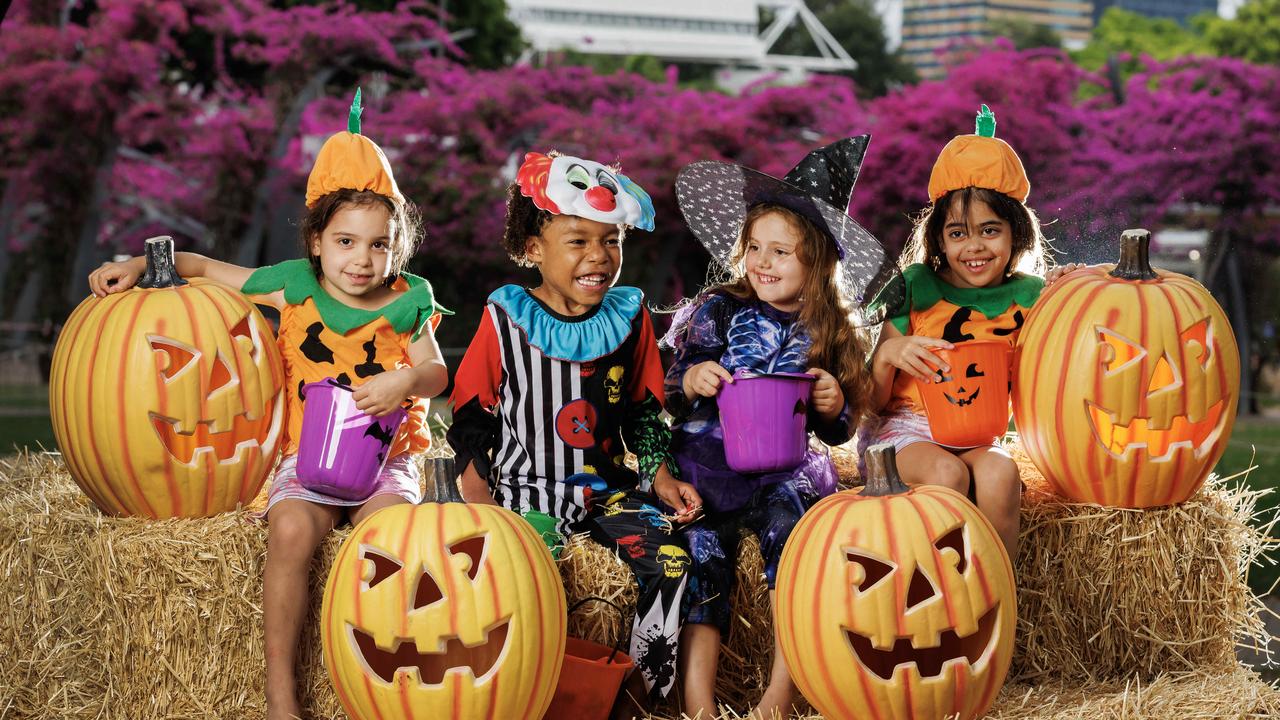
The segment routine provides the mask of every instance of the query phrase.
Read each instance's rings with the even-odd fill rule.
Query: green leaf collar
[[[285,302],[294,305],[300,304],[311,297],[322,320],[329,329],[342,335],[384,316],[397,333],[412,331],[414,341],[433,314],[453,315],[451,311],[435,303],[430,283],[423,278],[409,273],[400,273],[408,285],[408,290],[389,304],[374,311],[351,307],[334,298],[319,284],[309,260],[295,259],[257,269],[244,284],[241,292],[251,295],[263,295],[283,289]]]

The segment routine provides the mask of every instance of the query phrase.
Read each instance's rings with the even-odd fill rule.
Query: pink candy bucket
[[[800,465],[808,446],[806,426],[808,404],[815,377],[801,373],[754,374],[739,370],[734,377],[734,382],[723,384],[718,396],[718,404],[724,437],[726,460],[730,468],[740,473],[757,473],[790,470]]]
[[[381,418],[368,415],[356,407],[351,388],[331,379],[305,385],[303,389],[305,400],[296,471],[300,483],[310,490],[346,500],[363,500],[371,494],[399,428],[408,414],[401,408]]]

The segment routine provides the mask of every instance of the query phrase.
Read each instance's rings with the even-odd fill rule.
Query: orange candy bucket
[[[952,350],[936,349],[932,351],[951,369],[946,373],[938,372],[933,383],[916,382],[928,419],[933,440],[942,445],[960,448],[987,445],[1006,432],[1010,416],[1009,383],[1012,348],[1006,341],[983,341],[957,342]]]

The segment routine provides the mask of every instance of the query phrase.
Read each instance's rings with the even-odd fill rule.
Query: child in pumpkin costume
[[[715,713],[714,689],[720,642],[728,635],[741,529],[749,529],[759,538],[766,582],[772,591],[782,549],[800,516],[820,498],[835,491],[838,477],[830,454],[823,445],[812,445],[798,466],[784,471],[742,474],[728,465],[717,395],[723,384],[734,382],[735,374],[806,373],[815,377],[806,412],[806,427],[828,446],[847,443],[865,409],[871,386],[865,363],[870,343],[855,321],[863,308],[850,308],[844,298],[873,297],[898,274],[881,244],[844,213],[871,136],[846,138],[810,153],[783,180],[724,162],[697,162],[682,169],[675,181],[680,208],[696,237],[729,273],[728,280],[708,288],[679,311],[664,341],[677,352],[665,380],[667,406],[675,417],[672,450],[684,479],[694,485],[705,502],[706,518],[686,531],[693,558],[689,592],[690,603],[681,660],[686,715],[706,717]],[[751,717],[789,713],[795,693],[782,654],[775,652],[770,682]]]
[[[984,104],[978,116],[976,134],[953,137],[934,164],[928,188],[931,203],[920,215],[901,258],[905,288],[884,324],[871,366],[877,389],[873,404],[881,413],[860,430],[861,448],[886,441],[894,444],[902,477],[909,484],[939,484],[971,496],[997,529],[1011,557],[1016,556],[1021,486],[1017,465],[999,445],[997,437],[978,447],[952,448],[935,443],[915,381],[940,382],[943,374],[967,369],[944,367],[932,348],[952,349],[955,343],[972,340],[996,340],[1014,344],[1027,313],[1045,285],[1045,242],[1035,212],[1025,205],[1030,185],[1019,157],[1007,143],[995,137],[995,117]],[[1064,266],[1049,273],[1052,279],[1076,266]]]
[[[552,518],[561,534],[586,532],[631,565],[641,588],[629,651],[650,695],[665,695],[673,681],[688,557],[682,538],[672,533],[673,525],[693,519],[701,502],[691,487],[670,476],[669,428],[660,419],[663,375],[651,321],[639,289],[614,286],[621,263],[621,245],[626,227],[652,230],[653,209],[648,194],[615,169],[576,157],[528,153],[509,192],[504,247],[518,264],[538,266],[542,282],[533,289],[508,284],[490,295],[476,333],[457,371],[452,398],[455,419],[447,436],[463,474],[463,496],[470,502],[498,503],[518,513]],[[627,449],[638,455],[638,473],[623,463]],[[669,517],[660,509],[663,504],[681,512]]]
[[[269,490],[267,517],[269,527],[264,582],[268,718],[301,717],[294,680],[296,651],[302,621],[309,603],[308,572],[314,550],[327,533],[346,516],[355,523],[384,506],[421,501],[419,474],[412,457],[431,444],[426,422],[428,399],[444,391],[448,376],[432,331],[445,310],[435,304],[429,282],[401,270],[415,249],[416,225],[379,146],[359,133],[360,95],[357,91],[347,132],[332,135],[322,148],[308,180],[301,238],[308,257],[257,269],[239,267],[188,253],[176,254],[178,274],[219,280],[280,311],[278,342],[283,357],[287,403],[282,455]],[[386,415],[410,401],[408,418],[390,441],[388,459],[369,496],[358,501],[332,497],[302,486],[294,471],[305,398],[303,386],[327,378],[352,387],[356,406],[371,415]],[[95,293],[117,292],[134,285],[143,267],[140,257],[126,262],[108,264],[90,276]]]

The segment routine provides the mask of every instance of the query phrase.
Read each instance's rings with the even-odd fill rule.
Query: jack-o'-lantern
[[[517,515],[499,506],[450,503],[398,504],[376,512],[360,523],[342,545],[327,578],[321,613],[323,653],[330,679],[347,714],[354,720],[401,718],[463,719],[476,718],[539,718],[547,710],[557,685],[566,642],[565,595],[551,555],[534,529]]]
[[[868,483],[861,491],[843,491],[823,499],[799,520],[784,550],[777,573],[776,606],[779,646],[799,690],[829,720],[861,720],[872,717],[931,720],[955,716],[962,720],[978,717],[993,703],[1011,664],[1017,611],[1013,571],[999,536],[980,511],[959,494],[947,488],[931,486],[906,487],[898,477],[891,444],[867,450]]]
[[[1012,347],[1004,340],[975,340],[955,344],[952,350],[940,349],[933,351],[950,370],[945,373],[938,369],[933,383],[916,383],[925,407],[933,439],[939,443],[954,447],[966,447],[988,444],[1006,432],[1009,414],[1009,361]]]
[[[82,302],[68,320],[55,347],[50,382],[50,405],[55,437],[71,474],[83,490],[106,513],[157,518],[210,516],[252,501],[275,463],[284,412],[283,368],[273,334],[262,315],[242,294],[220,283],[198,278],[186,282],[176,274],[170,237],[147,240],[147,271],[134,289]]]
[[[1042,295],[1028,318],[1019,339],[1014,401],[1014,419],[1029,457],[1061,495],[1077,500],[1113,506],[1140,508],[1180,503],[1195,494],[1223,452],[1237,413],[1240,363],[1238,351],[1227,316],[1200,283],[1180,274],[1151,268],[1148,259],[1149,232],[1133,230],[1123,233],[1120,264],[1078,270],[1063,277]]]

